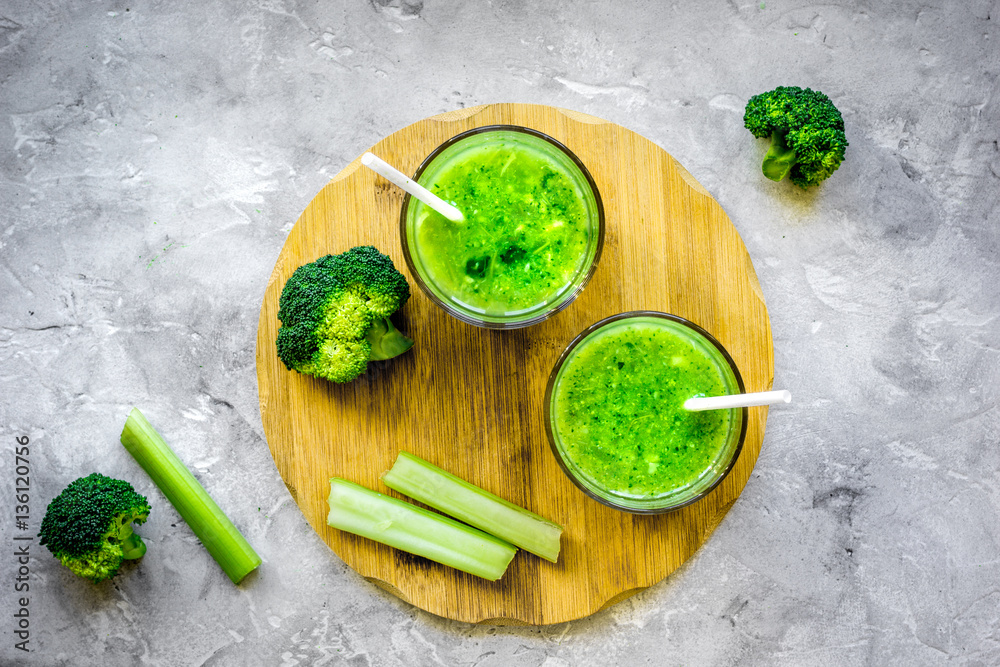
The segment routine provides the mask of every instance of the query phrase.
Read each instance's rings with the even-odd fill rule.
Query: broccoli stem
[[[391,469],[382,475],[382,481],[390,488],[534,554],[553,562],[558,558],[562,527],[480,488],[410,453],[402,451]]]
[[[795,150],[789,147],[786,141],[787,131],[775,130],[772,134],[770,147],[763,161],[762,168],[763,174],[768,178],[774,181],[781,181],[796,163],[797,157]]]
[[[234,583],[238,583],[261,563],[261,559],[224,513],[139,410],[133,407],[128,417],[120,441],[163,493],[213,557]]]
[[[371,343],[372,349],[369,360],[386,360],[395,357],[411,348],[414,342],[399,331],[388,318],[379,318],[373,325],[366,335],[366,339]]]
[[[123,551],[123,558],[128,560],[141,558],[145,554],[147,549],[146,545],[138,534],[133,533],[121,542],[121,546]]]

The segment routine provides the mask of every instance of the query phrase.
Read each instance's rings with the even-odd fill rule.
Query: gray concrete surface
[[[1000,345],[999,3],[901,0],[893,3],[711,2],[706,3],[436,0],[306,1],[0,0],[0,508],[0,663],[7,665],[780,665],[1000,665]],[[481,628],[432,617],[372,587],[335,557],[308,527],[277,474],[261,430],[254,361],[256,320],[267,277],[296,216],[330,177],[382,137],[427,115],[497,100],[542,103],[583,111],[627,126],[666,148],[719,200],[743,235],[760,277],[775,331],[776,385],[793,391],[794,404],[771,412],[762,455],[743,495],[709,542],[678,573],[627,602],[580,621],[540,628]],[[140,481],[143,474],[116,441],[130,405],[141,406],[231,514],[265,560],[259,574],[234,588],[174,512],[161,501],[143,532],[151,546],[143,562],[103,587],[74,578],[35,543],[29,561],[30,654],[15,649],[18,610],[15,508],[15,438],[30,438],[30,529],[36,530],[47,501],[71,480],[94,469]],[[850,143],[845,164],[824,186],[809,193],[762,179],[757,166],[766,147],[741,128],[746,98],[778,85],[810,86],[830,94],[845,115]]]

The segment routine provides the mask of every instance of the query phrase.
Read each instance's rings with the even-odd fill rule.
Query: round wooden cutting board
[[[491,624],[548,624],[582,618],[662,580],[688,559],[719,523],[745,486],[761,448],[768,409],[750,408],[746,442],[737,464],[727,479],[700,502],[668,515],[636,516],[611,510],[584,495],[565,477],[550,450],[543,424],[543,395],[549,373],[563,348],[588,325],[613,314],[642,308],[682,315],[710,331],[732,354],[750,391],[769,390],[773,379],[772,335],[764,300],[746,248],[722,208],[669,154],[648,140],[618,125],[566,110],[525,104],[496,104],[452,112],[415,123],[378,142],[371,151],[410,175],[437,145],[461,131],[482,125],[513,124],[535,128],[565,143],[588,166],[603,198],[607,227],[603,253],[593,279],[574,303],[546,322],[522,330],[498,331],[469,326],[447,315],[420,291],[406,267],[398,231],[403,192],[354,161],[317,194],[292,229],[267,285],[260,314],[256,353],[262,423],[276,466],[306,519],[337,555],[358,573],[419,608],[450,619]],[[400,498],[379,481],[401,450],[409,451],[506,499],[565,526],[557,565],[520,550],[502,580],[490,582],[327,527],[329,479],[335,475]],[[284,284],[299,265],[364,244],[376,245],[409,278],[413,295],[393,322],[416,342],[412,350],[394,360],[370,363],[367,375],[343,386],[287,371],[275,353],[279,296]]]

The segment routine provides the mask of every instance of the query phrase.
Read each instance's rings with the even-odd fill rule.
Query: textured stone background
[[[801,2],[593,2],[505,0],[237,1],[156,0],[0,1],[0,508],[0,662],[6,665],[662,665],[1000,665],[1000,412],[1000,297],[999,4],[987,1]],[[433,617],[375,589],[342,564],[308,527],[276,472],[260,427],[254,361],[255,329],[266,280],[294,219],[326,181],[380,138],[430,114],[495,101],[535,102],[576,109],[628,126],[669,150],[719,200],[741,232],[757,268],[775,330],[776,386],[791,389],[795,402],[771,412],[762,455],[742,497],[707,544],[675,575],[634,598],[585,620],[542,628],[478,628]],[[37,546],[30,564],[31,655],[14,651],[13,448],[17,436],[31,437],[32,525],[61,486],[93,469],[138,480],[144,475],[116,442],[129,406],[140,405],[232,515],[265,560],[254,580],[234,588],[165,501],[144,529],[151,547],[142,564],[100,588],[73,577]],[[845,115],[850,143],[846,163],[823,187],[807,193],[762,179],[757,167],[766,146],[741,128],[746,98],[777,85],[811,86],[830,94]]]

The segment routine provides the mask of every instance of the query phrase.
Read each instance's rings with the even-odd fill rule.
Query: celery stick
[[[489,580],[497,580],[503,575],[516,552],[516,548],[501,540],[451,519],[339,478],[332,478],[328,522],[331,527],[353,533]]]
[[[410,453],[400,452],[394,466],[381,477],[388,487],[552,562],[556,562],[559,554],[562,527],[463,480]]]
[[[238,583],[261,563],[261,559],[237,529],[139,410],[132,408],[121,435],[121,442],[171,503],[201,542],[234,583]]]

